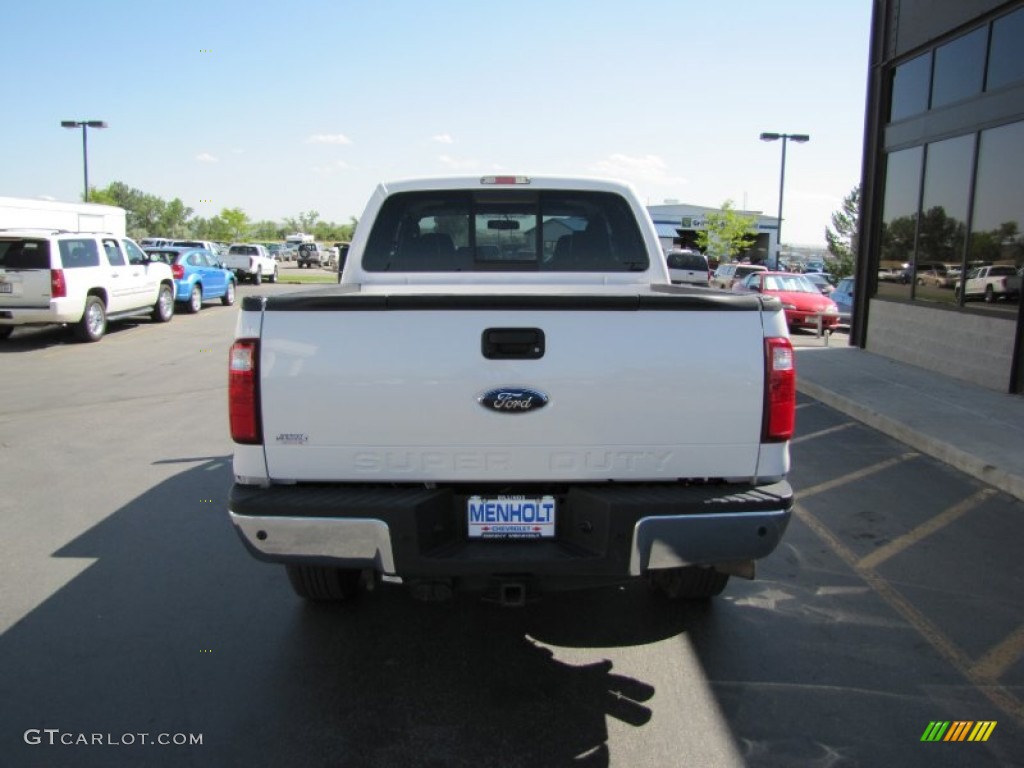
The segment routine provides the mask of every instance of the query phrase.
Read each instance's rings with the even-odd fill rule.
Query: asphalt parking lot
[[[801,396],[791,478],[798,495],[797,511],[780,549],[762,564],[756,582],[734,581],[710,607],[668,605],[640,587],[552,597],[518,611],[462,600],[440,605],[415,603],[401,590],[381,588],[345,610],[310,608],[293,597],[281,570],[248,557],[226,519],[225,498],[232,476],[225,410],[226,356],[238,308],[211,306],[165,325],[121,323],[99,344],[78,345],[57,329],[19,331],[0,348],[0,700],[0,763],[16,766],[667,766],[993,766],[1024,765],[1024,573],[1019,556],[1020,502],[812,400]],[[985,742],[921,742],[932,722],[996,723]],[[302,290],[301,285],[243,286],[238,295]],[[151,744],[148,739],[201,736],[201,743]],[[802,334],[796,343],[824,344]]]

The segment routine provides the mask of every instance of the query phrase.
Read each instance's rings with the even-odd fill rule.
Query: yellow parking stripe
[[[1024,625],[1023,625],[990,650],[972,666],[971,672],[980,678],[994,680],[1000,677],[1024,655]]]
[[[803,499],[835,488],[885,470],[921,455],[915,452],[909,452],[896,457],[883,461],[860,470],[826,482],[800,490],[796,494],[798,498]]]
[[[942,657],[949,663],[984,696],[996,706],[1024,725],[1024,704],[1010,691],[997,682],[995,678],[977,673],[971,659],[908,600],[872,569],[859,567],[859,558],[847,547],[820,521],[802,505],[796,503],[793,507],[793,515],[811,529],[831,550],[863,579],[874,592],[896,612]],[[881,463],[860,472],[877,471],[887,465],[892,466],[907,457],[912,457],[918,454],[906,454],[899,459]],[[988,655],[998,655],[1001,661],[1005,661],[1005,656],[995,652],[1007,642],[1003,642]]]
[[[875,568],[882,563],[919,542],[923,539],[947,526],[958,519],[990,497],[996,494],[996,490],[992,488],[985,488],[923,523],[906,534],[891,541],[860,560],[857,564],[857,568]]]
[[[836,426],[798,437],[790,440],[791,445],[814,439],[844,430],[855,425],[855,422],[847,422]]]

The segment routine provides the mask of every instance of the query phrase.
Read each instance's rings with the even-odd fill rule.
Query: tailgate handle
[[[543,330],[536,328],[488,328],[483,332],[481,342],[482,353],[485,358],[494,360],[501,359],[539,359],[543,357],[545,350],[545,336]]]

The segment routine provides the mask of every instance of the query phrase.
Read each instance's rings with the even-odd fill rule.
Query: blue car
[[[161,260],[170,265],[175,285],[175,301],[185,304],[185,309],[190,313],[195,313],[200,310],[204,301],[220,298],[223,305],[228,306],[234,304],[237,280],[233,272],[223,266],[219,258],[206,249],[186,247],[163,247],[145,249],[150,258]]]
[[[852,320],[853,302],[855,283],[855,278],[851,277],[847,277],[840,280],[837,286],[830,296],[835,303],[839,311],[840,317],[840,325],[849,326]]]

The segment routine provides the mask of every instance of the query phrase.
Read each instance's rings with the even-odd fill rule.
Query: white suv
[[[79,340],[97,341],[104,335],[109,320],[147,315],[157,322],[168,322],[174,315],[174,284],[170,266],[160,261],[153,261],[133,240],[108,234],[25,229],[21,230],[0,230],[0,339],[8,338],[16,325],[69,324]]]

